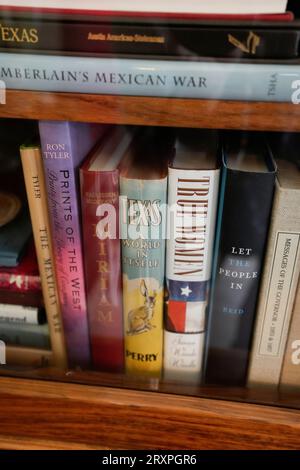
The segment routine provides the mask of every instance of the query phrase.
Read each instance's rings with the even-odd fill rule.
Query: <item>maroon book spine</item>
[[[119,372],[123,371],[124,363],[123,328],[121,277],[119,230],[119,170],[100,172],[102,171],[88,171],[89,158],[80,170],[84,254],[85,272],[87,292],[88,317],[89,321],[93,364],[96,369],[104,371]],[[112,234],[104,240],[97,237],[97,227],[104,223],[108,215],[107,206],[113,207],[114,216],[111,223],[116,225]]]
[[[142,18],[159,19],[165,19],[190,20],[195,19],[216,21],[220,20],[237,21],[273,21],[278,22],[291,21],[295,18],[293,12],[289,11],[281,13],[262,13],[258,14],[254,13],[247,14],[243,13],[232,14],[220,13],[190,13],[168,12],[118,11],[114,10],[110,11],[100,10],[77,9],[58,7],[46,7],[40,6],[36,7],[26,6],[22,6],[0,5],[0,11],[5,11],[8,15],[14,13],[23,15],[28,14],[42,15],[53,14],[66,16],[71,15],[76,21],[76,17],[98,17],[107,18],[111,20],[118,21],[122,18],[128,18],[131,20]]]
[[[19,293],[19,292],[24,293],[30,292],[41,293],[41,282],[37,262],[34,244],[32,240],[28,246],[28,250],[17,267],[0,267],[0,290],[4,290]]]

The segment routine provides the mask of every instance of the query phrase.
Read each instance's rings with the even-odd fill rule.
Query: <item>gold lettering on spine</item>
[[[242,52],[254,55],[256,54],[257,47],[260,45],[261,39],[260,37],[251,31],[250,31],[247,38],[246,43],[240,42],[237,38],[230,34],[228,34],[228,41],[237,48],[241,50]]]
[[[113,319],[112,315],[112,311],[110,308],[110,303],[107,297],[107,293],[109,286],[109,280],[110,268],[106,258],[107,256],[106,245],[105,241],[98,241],[98,252],[97,267],[97,271],[99,275],[99,281],[98,288],[100,291],[100,296],[97,307],[97,320],[102,323],[112,323]]]
[[[1,41],[6,42],[37,44],[39,40],[38,35],[38,30],[34,28],[29,28],[31,29],[25,28],[13,27],[0,24],[0,37]]]
[[[97,41],[114,42],[118,42],[125,43],[123,42],[132,43],[146,43],[163,44],[167,41],[164,36],[150,36],[138,34],[126,34],[120,33],[122,34],[102,33],[103,32],[95,33],[89,32],[86,38],[90,41]]]

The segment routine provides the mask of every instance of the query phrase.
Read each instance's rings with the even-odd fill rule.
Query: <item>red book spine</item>
[[[0,270],[0,289],[3,289],[15,292],[37,292],[41,290],[41,286],[40,279],[39,275],[27,275],[23,273],[17,274],[19,273],[1,272]]]
[[[4,290],[12,292],[24,293],[31,292],[41,293],[41,283],[38,268],[35,249],[33,240],[31,241],[28,246],[27,250],[19,265],[15,267],[0,267],[0,290]]]
[[[189,20],[222,21],[272,21],[276,22],[293,21],[294,17],[293,12],[289,11],[281,13],[252,13],[248,14],[242,13],[233,14],[219,13],[189,13],[167,12],[122,11],[112,10],[113,11],[101,10],[76,9],[59,7],[42,7],[0,5],[0,11],[22,13],[47,14],[70,15],[74,15],[74,19],[79,16],[111,18],[115,21],[119,18],[126,18],[130,19],[141,18]]]
[[[84,259],[87,293],[88,314],[93,363],[95,368],[104,371],[119,372],[123,371],[124,363],[123,328],[121,276],[119,230],[118,222],[119,206],[119,170],[109,172],[89,171],[84,164],[80,171],[83,230]],[[97,235],[97,225],[105,223],[108,214],[106,210],[100,215],[100,208],[105,209],[104,203],[114,207],[115,216],[111,222],[116,224],[114,238],[100,239]]]

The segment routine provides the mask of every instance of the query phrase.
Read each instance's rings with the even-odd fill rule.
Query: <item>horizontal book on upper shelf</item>
[[[253,63],[227,62],[223,60],[187,61],[127,58],[69,57],[49,55],[6,53],[0,53],[1,66],[0,73],[0,78],[8,89],[51,92],[63,92],[111,95],[176,98],[272,102],[283,102],[297,104],[300,98],[300,63],[296,62],[284,63],[273,62]]]
[[[1,60],[0,77],[3,97],[0,112],[1,116],[11,117],[21,115],[26,118],[45,119],[68,119],[90,122],[167,125],[172,126],[283,130],[298,130],[300,126],[298,116],[299,89],[298,82],[300,66],[298,57],[299,35],[297,11],[291,3],[296,19],[289,17],[289,21],[276,22],[270,18],[258,19],[254,17],[235,21],[232,17],[220,18],[203,23],[179,17],[173,22],[148,17],[146,21],[134,14],[123,17],[122,21],[117,17],[79,15],[75,18],[62,12],[48,15],[43,11],[27,12],[21,8],[17,11],[6,6],[1,9]]]
[[[208,25],[186,21],[181,24],[180,17],[176,23],[156,23],[155,18],[146,23],[132,15],[137,20],[132,23],[130,17],[124,23],[113,17],[107,21],[100,17],[87,16],[70,19],[62,12],[56,18],[48,17],[42,12],[30,16],[4,8],[1,12],[0,57],[1,61],[0,78],[7,89],[113,95],[199,99],[276,102],[299,102],[299,92],[299,23],[292,20],[279,23],[269,21],[261,22],[255,20],[238,24],[229,18],[226,23],[212,22]],[[233,7],[239,13],[238,3]],[[113,4],[116,11],[119,5]]]
[[[178,19],[176,23],[166,20],[148,19],[146,23],[141,17],[120,20],[115,17],[93,17],[92,25],[90,16],[60,13],[50,16],[42,12],[29,13],[3,8],[1,12],[1,55],[0,82],[2,86],[0,116],[51,119],[69,119],[77,121],[123,124],[146,124],[175,126],[264,130],[299,130],[298,108],[299,96],[298,78],[299,74],[298,53],[299,31],[296,8],[291,4],[296,14],[296,20],[290,17],[288,21],[259,21],[255,18],[237,21],[229,18],[204,23]],[[57,42],[55,38],[66,38]]]

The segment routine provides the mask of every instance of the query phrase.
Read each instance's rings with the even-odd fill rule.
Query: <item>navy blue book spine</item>
[[[275,169],[270,156],[270,171],[258,173],[247,171],[233,170],[226,167],[226,156],[223,158],[223,173],[220,193],[219,214],[217,226],[215,256],[213,270],[213,280],[208,320],[208,332],[205,359],[205,382],[210,383],[241,386],[245,383],[258,293],[273,197],[275,177]]]

